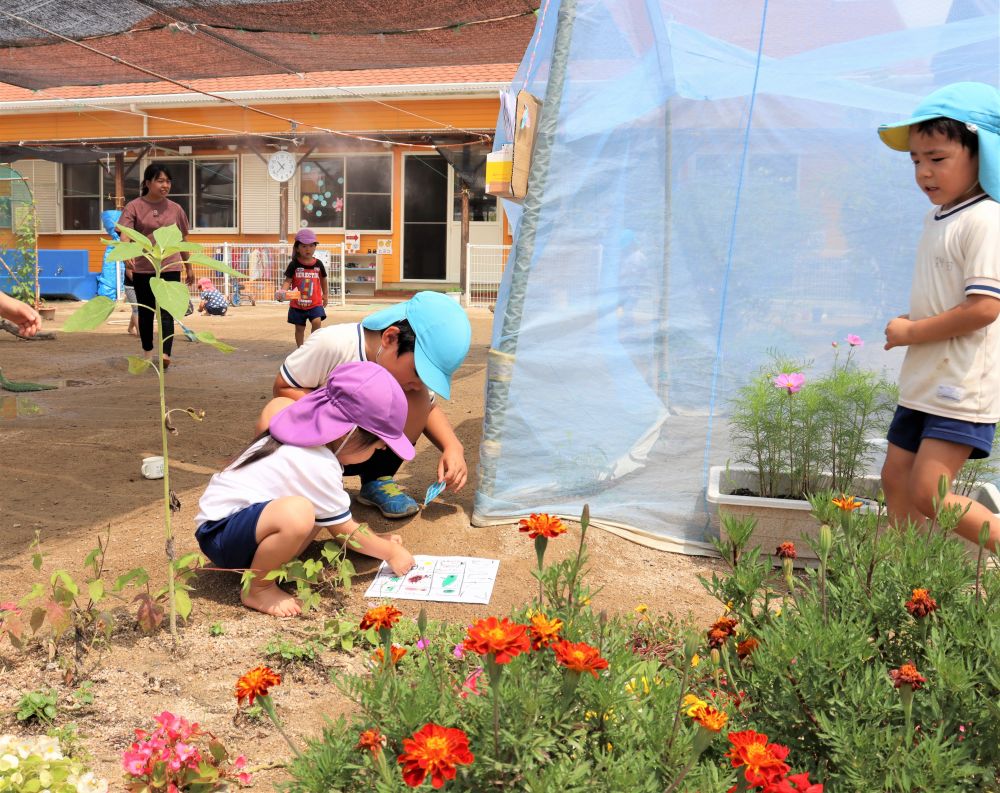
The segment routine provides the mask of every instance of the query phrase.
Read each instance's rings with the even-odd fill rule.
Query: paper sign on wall
[[[344,238],[345,242],[345,253],[355,253],[359,251],[361,247],[361,236],[360,232],[345,232]]]
[[[386,239],[378,239],[377,242],[376,252],[379,254],[392,254],[392,238]]]
[[[443,557],[416,555],[414,568],[404,576],[395,576],[386,562],[382,563],[375,578],[365,592],[365,598],[393,598],[444,602],[489,604],[500,560],[469,557]]]

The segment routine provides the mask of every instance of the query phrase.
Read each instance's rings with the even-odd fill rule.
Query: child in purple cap
[[[265,576],[305,551],[323,527],[343,544],[349,537],[355,550],[387,562],[396,574],[405,574],[415,562],[397,535],[387,539],[373,534],[353,519],[342,479],[344,466],[367,461],[377,449],[388,448],[405,460],[414,458],[414,448],[404,434],[407,406],[402,389],[385,369],[371,362],[355,362],[338,367],[323,386],[299,401],[281,400],[286,405],[273,415],[268,428],[226,469],[213,476],[199,502],[196,537],[202,550],[218,568],[254,571],[255,576],[241,597],[246,606],[274,616],[291,616],[301,612],[301,604]]]
[[[308,228],[303,228],[296,235],[293,247],[293,256],[284,274],[285,279],[280,293],[292,290],[297,295],[290,300],[287,321],[295,326],[295,335],[296,347],[300,347],[304,344],[306,322],[310,324],[312,333],[318,330],[326,316],[325,307],[328,303],[328,288],[327,273],[322,262],[314,256],[318,242],[315,232]]]

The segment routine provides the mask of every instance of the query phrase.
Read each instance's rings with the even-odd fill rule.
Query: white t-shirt
[[[1000,205],[984,193],[944,212],[936,208],[926,216],[917,254],[910,300],[910,320],[918,320],[939,314],[960,304],[970,295],[986,295],[1000,299]],[[1000,325],[999,321],[971,333],[939,341],[909,345],[899,376],[900,405],[934,415],[979,423],[1000,422]]]
[[[197,528],[206,522],[225,518],[250,505],[289,496],[303,496],[314,506],[316,524],[325,527],[337,525],[351,519],[350,498],[344,489],[342,480],[343,468],[331,450],[324,446],[314,447],[300,447],[284,444],[267,457],[234,470],[233,466],[264,444],[269,439],[265,437],[255,443],[231,466],[213,476],[199,502],[199,510],[195,522]]]
[[[289,385],[299,388],[313,389],[325,384],[334,368],[344,363],[366,360],[364,346],[364,335],[361,323],[345,323],[330,326],[313,332],[302,346],[298,348],[287,357],[281,367],[280,374]]]

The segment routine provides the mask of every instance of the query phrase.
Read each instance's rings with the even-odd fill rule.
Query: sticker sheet
[[[489,604],[499,565],[499,560],[470,557],[447,557],[415,555],[415,567],[404,576],[395,576],[386,562],[382,563],[374,579],[364,594],[366,598],[404,599],[460,603]]]

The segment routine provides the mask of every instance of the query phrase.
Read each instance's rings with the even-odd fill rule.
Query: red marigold
[[[393,644],[390,649],[391,659],[391,663],[394,667],[408,652],[406,649]],[[375,661],[380,665],[384,663],[384,649],[380,646],[371,657],[373,661]]]
[[[532,645],[532,649],[537,650],[549,646],[559,638],[559,633],[563,626],[563,622],[557,618],[548,619],[544,613],[535,613],[531,618],[531,623],[528,627]]]
[[[566,667],[570,670],[578,673],[589,672],[597,679],[599,670],[608,669],[608,662],[600,654],[600,650],[585,643],[572,643],[564,639],[550,645],[555,653],[557,663]]]
[[[856,500],[853,496],[849,496],[845,494],[841,494],[840,498],[833,498],[831,502],[843,511],[852,512],[862,506],[863,502]]]
[[[739,659],[744,659],[755,651],[759,645],[759,641],[752,637],[751,637],[737,644],[737,654]]]
[[[718,619],[711,627],[708,632],[708,639],[710,648],[718,648],[725,644],[729,637],[735,633],[735,629],[738,623],[736,619],[724,616]]]
[[[810,783],[808,777],[808,773],[800,773],[777,779],[765,785],[761,793],[823,793],[823,785],[820,783]]]
[[[398,755],[398,761],[402,767],[404,782],[411,787],[419,787],[429,774],[433,788],[438,789],[442,787],[445,781],[453,779],[456,775],[456,766],[471,764],[474,760],[474,755],[470,752],[467,735],[460,729],[443,727],[432,723],[427,723],[410,738],[403,739],[403,754]]]
[[[235,694],[240,705],[244,698],[248,698],[248,704],[252,705],[256,697],[267,696],[270,688],[281,683],[281,676],[266,666],[259,666],[246,673],[238,679]]]
[[[906,608],[910,614],[917,618],[922,618],[938,609],[938,605],[935,599],[930,596],[927,589],[920,588],[912,589],[912,598],[905,603]]]
[[[395,625],[398,620],[402,616],[402,612],[391,605],[383,605],[368,610],[361,620],[360,625],[360,630],[366,630],[373,627],[379,630],[388,629]]]
[[[369,750],[374,756],[380,754],[387,741],[386,737],[376,728],[370,728],[361,732],[356,748],[360,750]]]
[[[529,538],[533,539],[541,535],[542,536],[550,539],[566,532],[566,527],[558,517],[551,516],[547,514],[538,514],[532,513],[529,518],[519,520],[519,532],[528,532]]]
[[[763,785],[787,774],[790,768],[784,761],[789,751],[787,747],[776,744],[770,744],[766,735],[750,730],[736,732],[729,732],[728,739],[732,745],[730,750],[726,755],[731,761],[734,768],[743,767],[746,780],[752,785],[757,786]]]
[[[530,650],[530,643],[526,634],[527,626],[510,622],[506,617],[499,621],[494,616],[478,621],[469,627],[466,637],[463,642],[464,649],[482,655],[493,655],[496,664],[506,664],[519,654]]]
[[[914,690],[920,689],[927,681],[919,672],[913,663],[905,663],[900,668],[889,671],[889,674],[893,681],[895,688],[899,688],[904,685],[909,685]]]
[[[779,545],[776,550],[776,554],[778,558],[786,559],[797,559],[797,554],[794,542],[786,541]]]

